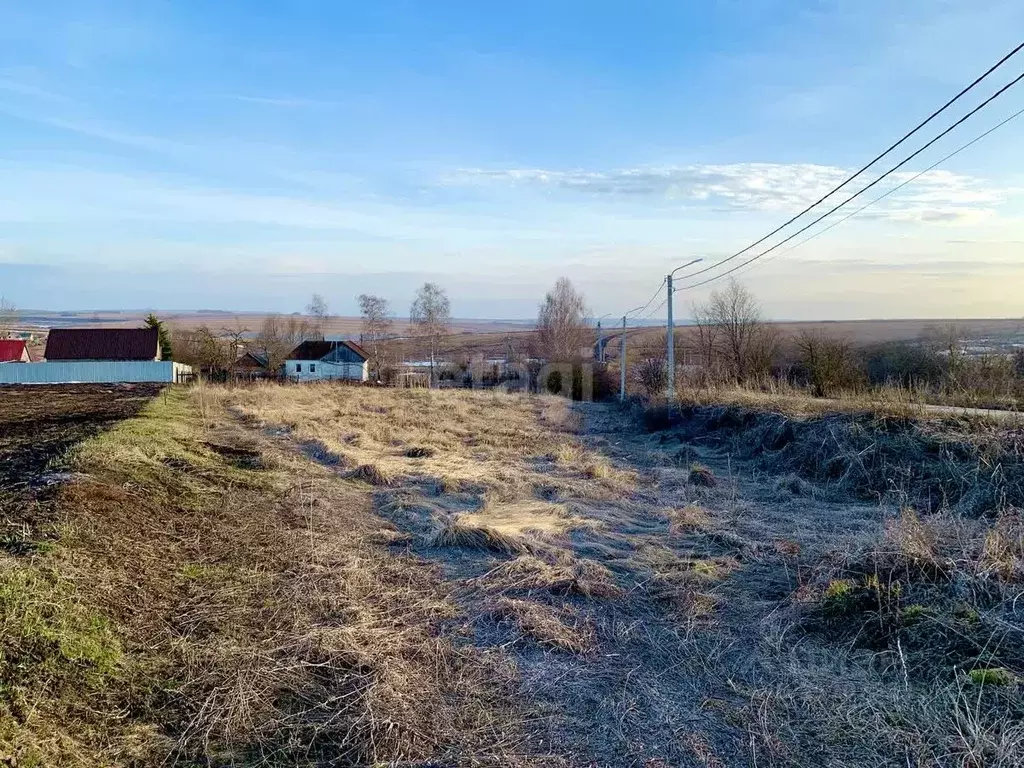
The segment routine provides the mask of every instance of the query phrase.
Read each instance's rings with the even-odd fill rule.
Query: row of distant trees
[[[8,338],[13,334],[15,325],[17,321],[17,310],[13,303],[8,300],[2,295],[0,295],[0,339],[4,339]]]
[[[954,400],[999,402],[1024,396],[1024,349],[1011,356],[1004,354],[966,355],[964,333],[954,324],[940,326],[918,340],[865,344],[813,327],[786,337],[778,326],[765,320],[757,298],[739,282],[731,281],[692,309],[693,326],[676,330],[676,360],[684,362],[679,373],[685,382],[694,386],[762,386],[773,381],[804,388],[815,397],[831,397],[894,386]],[[644,340],[631,356],[630,370],[632,383],[647,395],[661,394],[667,382],[665,336],[655,334]]]
[[[278,370],[292,351],[302,342],[325,339],[333,320],[327,299],[322,294],[313,294],[304,315],[267,315],[254,330],[237,320],[234,324],[215,329],[207,325],[192,330],[176,329],[170,338],[173,358],[206,371],[218,371],[230,374],[242,352],[248,350],[263,358],[271,370]],[[375,380],[383,380],[397,361],[398,349],[416,354],[425,354],[431,362],[431,379],[436,375],[435,364],[443,338],[448,334],[451,323],[450,302],[443,288],[428,281],[418,289],[409,311],[410,322],[408,336],[396,334],[394,318],[389,300],[378,295],[361,294],[358,298],[362,322],[360,340],[369,357],[370,376]]]

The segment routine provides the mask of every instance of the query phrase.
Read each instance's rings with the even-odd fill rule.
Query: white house
[[[368,354],[356,343],[346,340],[339,341],[304,341],[290,353],[285,362],[285,374],[288,378],[299,381],[340,379],[360,381],[366,381],[368,377]]]

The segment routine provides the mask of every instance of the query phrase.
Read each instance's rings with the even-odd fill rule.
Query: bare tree
[[[954,388],[959,388],[963,385],[961,381],[966,371],[966,362],[962,340],[963,335],[956,323],[948,323],[940,329],[939,340],[942,350],[947,356],[948,366],[947,371],[948,383]]]
[[[630,375],[632,379],[648,397],[652,398],[661,394],[668,384],[667,373],[666,347],[659,337],[651,337],[645,339],[637,346],[636,361],[630,369]]]
[[[172,338],[173,351],[175,360],[192,366],[209,375],[214,375],[227,369],[229,364],[229,351],[225,342],[205,325],[193,331],[181,331],[175,328]]]
[[[229,373],[233,374],[239,357],[243,352],[245,348],[245,337],[249,332],[248,327],[243,327],[240,320],[236,316],[234,328],[224,327],[221,335],[224,340],[225,352],[227,360],[227,368]]]
[[[795,340],[801,366],[807,373],[814,397],[824,397],[834,395],[840,391],[856,388],[861,382],[861,376],[852,344],[847,340],[831,336],[819,330],[805,330],[800,333]]]
[[[537,319],[538,343],[543,356],[550,362],[567,362],[581,358],[581,351],[592,342],[592,334],[585,322],[586,306],[584,295],[577,291],[569,279],[563,277],[558,279],[553,289],[546,294],[544,302],[540,306]]]
[[[253,341],[253,349],[265,359],[268,370],[276,374],[295,345],[288,336],[286,325],[279,315],[268,315],[264,320],[259,331]]]
[[[282,338],[289,344],[289,351],[304,341],[309,340],[316,340],[322,337],[320,333],[309,320],[297,314],[289,315],[287,322],[284,324]]]
[[[763,322],[760,307],[753,294],[735,280],[731,279],[723,290],[712,293],[707,304],[701,308],[701,313],[708,323],[715,326],[720,341],[718,347],[731,378],[736,381],[742,382],[754,376],[767,374],[778,347],[778,333]]]
[[[698,358],[703,368],[705,379],[714,379],[717,370],[718,358],[719,327],[709,316],[708,308],[703,305],[692,305],[692,315],[695,331],[694,341]]]
[[[435,283],[427,282],[418,290],[410,310],[410,319],[414,326],[416,335],[428,345],[430,358],[430,381],[432,387],[435,382],[436,355],[442,339],[448,332],[451,320],[449,300],[444,290]]]
[[[0,339],[12,337],[18,316],[18,312],[13,303],[6,299],[0,294]]]
[[[318,293],[314,293],[307,307],[307,311],[311,317],[311,326],[316,338],[323,339],[326,332],[328,323],[330,318],[328,305],[324,297]]]
[[[362,341],[370,356],[370,366],[374,373],[374,380],[380,381],[386,341],[391,334],[393,323],[391,316],[389,303],[387,299],[375,295],[361,294],[358,298],[362,319]]]

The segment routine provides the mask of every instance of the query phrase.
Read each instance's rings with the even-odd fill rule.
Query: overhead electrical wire
[[[1005,55],[988,69],[912,129],[869,162],[813,203],[761,238],[728,257],[691,274],[691,278],[709,272],[741,256],[748,251],[758,246],[808,213],[813,209],[856,179],[880,160],[905,142],[979,84],[1024,48],[1024,41]]]
[[[1022,108],[983,133],[949,153],[918,173],[876,198],[817,232],[812,234],[788,248],[769,257],[764,261],[769,261],[794,250],[857,215],[905,187],[988,136],[1005,125],[1024,114],[1024,108]]]
[[[667,302],[667,296],[656,308],[644,316],[642,319],[648,319],[656,313],[663,307],[664,307]]]
[[[690,289],[702,286],[724,277],[772,252],[811,228],[894,173],[989,104],[1024,78],[1024,71],[1015,78],[914,152],[861,189],[795,232],[769,248],[727,270],[702,281],[681,287],[681,289]],[[711,268],[715,268],[733,259],[734,256],[717,263]],[[687,276],[688,280],[708,270],[702,270]]]
[[[662,287],[666,284],[668,278],[663,278],[663,280],[649,300],[644,304],[632,310],[629,310],[624,317],[635,313],[642,312],[650,306],[659,295]]]

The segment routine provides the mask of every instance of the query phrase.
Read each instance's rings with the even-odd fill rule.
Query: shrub
[[[972,683],[981,686],[987,685],[1006,686],[1015,684],[1017,680],[1016,676],[1008,669],[1001,667],[994,668],[981,668],[968,671],[968,677]]]
[[[563,380],[562,372],[556,370],[549,373],[545,380],[545,389],[548,394],[562,394]]]
[[[877,385],[894,384],[909,388],[913,388],[925,385],[940,385],[945,379],[947,363],[940,355],[919,345],[905,342],[889,342],[867,348],[864,352],[864,365],[870,383]]]
[[[717,481],[711,469],[701,464],[696,463],[691,466],[688,481],[690,484],[701,487],[716,487]]]
[[[799,365],[811,388],[813,395],[817,397],[830,396],[844,390],[848,391],[857,389],[862,384],[863,376],[851,344],[847,340],[829,336],[821,332],[806,331],[797,336],[796,344],[799,355]]]
[[[647,397],[652,398],[662,393],[667,385],[667,373],[664,359],[658,358],[648,358],[640,361],[633,367],[632,376]]]

